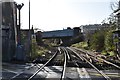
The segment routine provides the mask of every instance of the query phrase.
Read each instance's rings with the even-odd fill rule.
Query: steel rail
[[[30,80],[34,78],[44,67],[54,59],[58,52],[56,52],[50,59],[37,70],[33,75],[28,78],[28,80]]]
[[[67,56],[67,60],[71,60],[70,54],[69,53],[65,47],[64,49],[65,51]]]
[[[120,67],[117,65],[113,63],[106,60],[99,57],[97,58],[105,62],[106,63],[111,65],[119,69],[120,69]]]
[[[89,61],[84,57],[83,57],[86,62],[88,63],[98,72],[105,78],[107,79],[105,80],[111,80],[108,76],[101,71],[96,67]]]
[[[75,59],[76,58],[75,60],[78,60],[80,58],[78,57],[74,54],[71,53],[71,54],[68,53],[69,57],[70,55],[71,60],[72,61],[73,61],[75,65],[77,66],[75,67],[79,67],[78,63],[75,61],[74,62],[72,58],[73,55]],[[67,50],[68,49],[69,50],[68,46],[66,49]],[[82,62],[83,60],[83,58],[81,57]],[[74,53],[76,53],[75,51]]]
[[[25,69],[21,72],[17,74],[10,79],[8,80],[10,80],[14,79],[20,75],[26,71],[24,70],[28,70],[36,66],[37,67],[40,69],[41,67],[41,65],[37,64],[35,64],[29,67],[30,68]],[[56,52],[53,56],[58,53]]]
[[[78,55],[77,51],[75,54],[80,58],[82,57],[86,62],[90,65],[99,73],[107,80],[111,80],[108,76],[101,71],[96,67],[89,61],[83,56]],[[68,48],[69,49],[74,52],[76,52],[72,49]]]
[[[98,56],[93,55],[95,54],[89,54],[91,53],[81,51],[80,49],[74,48],[75,49],[80,51],[86,54],[86,53],[92,57],[94,60],[95,58],[100,60],[104,62],[113,66],[119,69],[120,69],[120,66],[117,65],[113,63],[102,58]]]
[[[77,54],[77,52],[68,47],[66,47],[78,56],[76,57],[80,56],[79,57],[83,62],[84,60],[82,57]]]
[[[65,51],[63,52],[64,54],[64,62],[63,69],[62,73],[61,78],[60,80],[64,80],[65,78],[66,69],[67,61],[67,54],[65,48],[62,47],[61,50]]]
[[[117,65],[104,59],[100,58],[101,57],[90,56],[91,58],[97,61],[99,61],[99,60],[106,63],[111,65],[119,69],[120,69],[120,67]]]

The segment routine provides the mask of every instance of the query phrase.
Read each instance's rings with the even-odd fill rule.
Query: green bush
[[[43,54],[44,54],[49,51],[48,50],[46,47],[38,46],[35,39],[33,39],[32,42],[32,54],[31,58],[35,58],[42,55]]]
[[[114,51],[115,50],[115,46],[113,42],[113,35],[112,31],[108,31],[105,36],[105,42],[104,40],[105,44],[105,49],[109,51],[110,50]]]
[[[83,48],[84,49],[88,49],[88,47],[87,42],[78,42],[80,43],[73,44],[72,47]]]
[[[97,32],[93,34],[90,40],[90,49],[97,51],[101,51],[104,50],[104,43],[105,37],[104,36],[105,32],[101,30],[102,31],[97,31]]]

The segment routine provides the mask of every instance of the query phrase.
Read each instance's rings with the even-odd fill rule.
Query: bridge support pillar
[[[62,38],[62,45],[65,46],[69,46],[70,44],[70,39],[72,38],[65,37],[67,38]]]

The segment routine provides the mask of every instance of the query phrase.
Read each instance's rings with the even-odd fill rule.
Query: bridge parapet
[[[74,36],[74,32],[73,29],[66,29],[64,30],[60,30],[52,31],[42,32],[42,37],[43,39],[48,38],[58,38],[69,37],[73,37]]]
[[[69,28],[62,30],[49,31],[43,32],[38,31],[36,34],[36,39],[38,43],[40,43],[39,40],[40,38],[40,40],[45,39],[58,39],[62,41],[62,42],[59,43],[61,44],[68,45],[72,43],[73,43],[73,41],[77,42],[82,40],[84,38],[82,36],[80,27],[74,27],[73,29]]]

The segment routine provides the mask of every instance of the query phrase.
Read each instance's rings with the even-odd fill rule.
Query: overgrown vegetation
[[[113,36],[113,35],[112,31],[108,31],[107,33],[106,31],[105,37],[104,44],[105,42],[104,47],[105,45],[105,50],[110,51],[114,51],[115,49],[114,41]]]
[[[33,56],[31,58],[33,59],[39,56],[43,56],[42,55],[47,53],[48,51],[52,49],[53,46],[57,46],[57,45],[54,40],[55,39],[50,39],[46,40],[48,39],[43,39],[42,42],[41,40],[39,44],[38,42],[37,44],[36,39],[32,39],[32,52],[31,56]]]
[[[72,45],[72,47],[83,48],[84,49],[88,49],[88,45],[87,42],[83,41],[85,42],[80,42]]]
[[[108,21],[105,21],[102,23],[103,25],[106,24],[110,25],[106,28],[103,28],[96,31],[94,32],[96,33],[90,34],[89,31],[87,35],[86,33],[86,41],[71,45],[75,47],[76,47],[90,50],[100,52],[102,53],[100,54],[107,55],[111,56],[116,55],[116,48],[115,43],[119,41],[117,40],[119,39],[113,38],[113,32],[116,28],[117,27],[116,23],[117,21],[113,18],[115,17],[111,16],[108,18]]]
[[[105,37],[104,32],[105,34],[104,30],[102,31],[98,31],[93,34],[90,39],[90,43],[89,41],[90,45],[89,48],[92,50],[98,51],[102,51],[104,48],[104,43]]]
[[[44,54],[48,52],[49,51],[48,47],[42,46],[38,46],[35,39],[32,39],[32,52],[31,56],[33,56],[30,58],[35,58]]]
[[[111,56],[115,55],[115,46],[113,36],[112,30],[109,31],[105,30],[107,31],[103,30],[100,30],[96,32],[92,35],[91,36],[89,40],[89,44],[88,41],[80,42],[72,45],[72,47],[82,48],[88,50],[99,52],[100,52],[104,55],[107,55]]]

